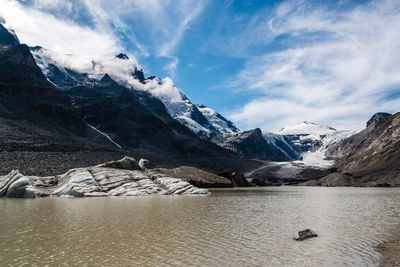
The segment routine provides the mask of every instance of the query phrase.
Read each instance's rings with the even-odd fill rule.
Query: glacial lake
[[[206,266],[378,266],[382,259],[374,247],[383,241],[400,238],[400,188],[328,188],[306,187],[267,187],[261,188],[215,189],[210,196],[165,196],[141,197],[73,198],[11,199],[0,199],[0,266],[6,266]],[[312,228],[320,237],[300,242],[292,240],[297,231]]]

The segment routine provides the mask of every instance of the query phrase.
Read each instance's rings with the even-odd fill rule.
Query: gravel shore
[[[396,241],[388,242],[378,245],[378,250],[383,256],[383,262],[381,266],[384,267],[400,267],[400,240]]]

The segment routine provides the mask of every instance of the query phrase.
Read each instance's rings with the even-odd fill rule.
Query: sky
[[[170,77],[174,84],[188,96],[193,103],[207,105],[233,121],[236,125],[245,130],[258,127],[265,131],[277,131],[285,126],[307,121],[328,125],[340,129],[360,130],[365,127],[365,122],[376,112],[396,112],[400,110],[400,0],[361,1],[333,0],[320,1],[304,0],[290,1],[178,0],[19,0],[0,0],[0,14],[16,32],[21,42],[32,46],[39,45],[61,53],[83,54],[95,57],[104,57],[125,52],[143,69],[146,76]]]

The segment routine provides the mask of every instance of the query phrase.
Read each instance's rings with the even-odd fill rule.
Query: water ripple
[[[0,199],[0,209],[2,214],[0,222],[0,262],[6,266],[20,266],[24,265],[39,266],[83,266],[247,266],[377,266],[382,258],[374,247],[384,240],[400,237],[400,189],[326,188],[280,187],[245,190],[214,190],[212,195],[207,197],[179,196],[83,199],[66,199],[52,198],[29,200]],[[319,234],[318,238],[301,242],[293,241],[294,232],[305,228],[312,228]]]

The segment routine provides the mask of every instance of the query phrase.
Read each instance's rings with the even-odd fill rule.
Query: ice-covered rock
[[[0,197],[19,197],[26,198],[44,196],[77,197],[122,196],[135,196],[179,194],[208,194],[208,189],[200,189],[181,179],[168,176],[156,170],[144,170],[132,169],[131,163],[136,161],[132,158],[127,157],[119,161],[115,161],[92,167],[72,169],[65,174],[47,177],[28,176],[24,176],[17,171],[13,171],[6,176],[0,177]],[[128,169],[121,167],[125,165]],[[129,162],[131,164],[124,164]]]
[[[29,183],[29,179],[21,174],[18,170],[12,170],[7,176],[3,177],[3,179],[0,178],[0,197],[28,198],[35,197],[34,191],[32,187]]]

